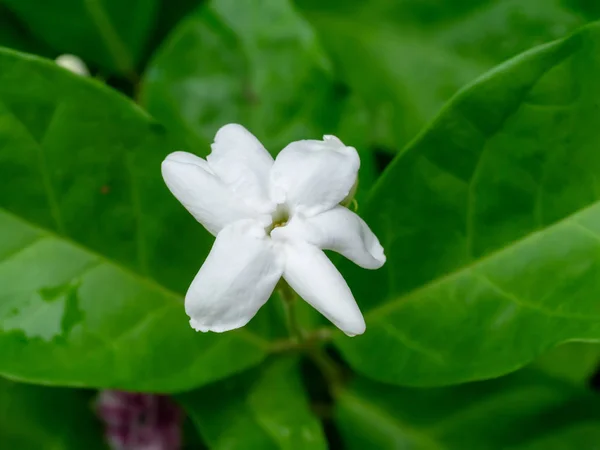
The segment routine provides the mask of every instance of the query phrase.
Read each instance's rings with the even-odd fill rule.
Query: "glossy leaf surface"
[[[179,399],[196,425],[199,432],[213,450],[240,450],[249,448],[293,450],[308,449],[326,449],[327,445],[319,421],[312,415],[299,375],[297,364],[292,359],[284,358],[269,365],[259,374],[245,374],[234,379],[224,381],[190,393],[180,395]]]
[[[69,0],[2,0],[29,27],[32,32],[58,52],[75,54],[87,62],[126,75],[132,75],[142,53],[155,18],[156,9],[158,4],[158,0]]]
[[[600,346],[598,343],[576,342],[571,342],[555,347],[533,362],[531,366],[557,378],[561,378],[576,385],[586,386],[590,384],[596,371],[600,365]]]
[[[245,1],[215,0],[191,15],[175,29],[146,72],[143,90],[143,102],[149,111],[193,146],[206,149],[220,125],[231,122],[242,123],[255,134],[274,155],[292,140],[319,138],[325,133],[333,133],[339,119],[340,102],[335,91],[329,69],[329,63],[318,42],[311,27],[295,10],[289,0]]]
[[[109,448],[105,445],[100,422],[94,416],[90,393],[74,390],[42,387],[20,384],[0,379],[0,441],[5,449],[32,450],[46,449],[63,450],[79,450],[83,448],[94,450],[100,450]]]
[[[365,215],[386,250],[389,259],[382,270],[370,273],[344,270],[366,314],[367,334],[352,340],[341,338],[336,341],[354,368],[376,379],[399,384],[424,385],[447,384],[496,376],[516,369],[555,344],[572,339],[600,340],[600,193],[597,182],[600,165],[600,86],[596,81],[600,75],[600,26],[592,25],[563,41],[537,48],[492,71],[459,94],[407,150],[398,157],[372,191]]]
[[[370,120],[359,132],[373,144],[393,152],[399,152],[459,89],[497,64],[529,48],[564,36],[586,22],[600,17],[600,10],[593,2],[554,0],[461,0],[450,3],[413,0],[399,2],[383,0],[365,2],[358,0],[341,0],[324,2],[316,0],[297,0],[299,7],[314,26],[337,67],[343,80],[367,102]]]
[[[175,391],[193,388],[258,363],[265,355],[265,342],[246,330],[221,335],[196,333],[189,326],[181,295],[203,261],[212,239],[171,196],[160,177],[160,160],[172,149],[165,131],[136,106],[114,92],[94,82],[69,73],[50,62],[4,50],[0,52],[0,162],[3,172],[0,196],[0,375],[22,380],[47,384],[105,387],[157,391]]]
[[[359,379],[347,390],[340,395],[335,417],[347,448],[351,450],[368,448],[426,450],[451,450],[474,449],[483,450],[506,449],[571,449],[594,450],[600,435],[600,417],[595,406],[598,396],[582,389],[574,388],[570,384],[544,376],[534,371],[524,371],[499,379],[453,387],[427,389],[395,388]]]

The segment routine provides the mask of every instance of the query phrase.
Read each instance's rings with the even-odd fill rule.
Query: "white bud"
[[[55,62],[60,66],[76,74],[83,76],[89,76],[89,71],[85,63],[78,57],[74,55],[68,54],[64,54],[56,58]]]

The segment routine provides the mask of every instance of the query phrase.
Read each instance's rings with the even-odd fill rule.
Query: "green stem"
[[[333,332],[328,328],[321,328],[310,332],[302,331],[303,340],[299,341],[295,339],[288,338],[275,341],[270,345],[270,352],[273,353],[289,352],[294,351],[304,352],[316,345],[321,345],[330,341],[333,337]]]
[[[330,394],[334,397],[338,394],[344,383],[344,379],[342,370],[334,360],[330,358],[323,348],[323,344],[332,339],[332,334],[331,330],[324,328],[307,333],[300,327],[297,316],[295,306],[298,296],[284,280],[281,280],[278,286],[278,291],[281,297],[286,319],[286,323],[291,339],[276,343],[271,350],[276,352],[289,351],[299,351],[309,357],[322,373],[327,383]]]
[[[296,343],[304,341],[304,330],[300,327],[296,311],[295,304],[297,299],[297,295],[285,281],[281,279],[278,290],[281,298],[286,320],[288,331],[293,342]]]

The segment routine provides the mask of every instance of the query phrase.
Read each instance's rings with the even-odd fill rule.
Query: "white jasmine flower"
[[[74,55],[68,54],[64,54],[55,59],[56,64],[76,74],[83,76],[89,76],[89,71],[85,63],[78,57]]]
[[[324,136],[324,141],[308,140],[294,142],[285,147],[274,160],[258,140],[242,126],[230,123],[218,131],[210,153],[205,160],[189,153],[177,152],[170,154],[162,164],[162,174],[167,185],[173,194],[204,227],[217,237],[213,247],[186,294],[185,307],[192,327],[199,331],[223,332],[245,326],[268,299],[281,277],[304,299],[349,336],[362,334],[365,329],[364,319],[345,280],[322,250],[327,249],[336,251],[366,269],[377,269],[385,263],[385,256],[379,241],[361,218],[340,204],[348,195],[355,184],[360,163],[357,151],[352,147],[347,147],[335,136]]]

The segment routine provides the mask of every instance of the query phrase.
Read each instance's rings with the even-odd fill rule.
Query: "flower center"
[[[276,210],[272,214],[272,222],[270,226],[266,228],[267,234],[270,235],[273,229],[287,225],[288,221],[289,221],[290,217],[289,211],[286,205],[282,204],[278,204]]]

